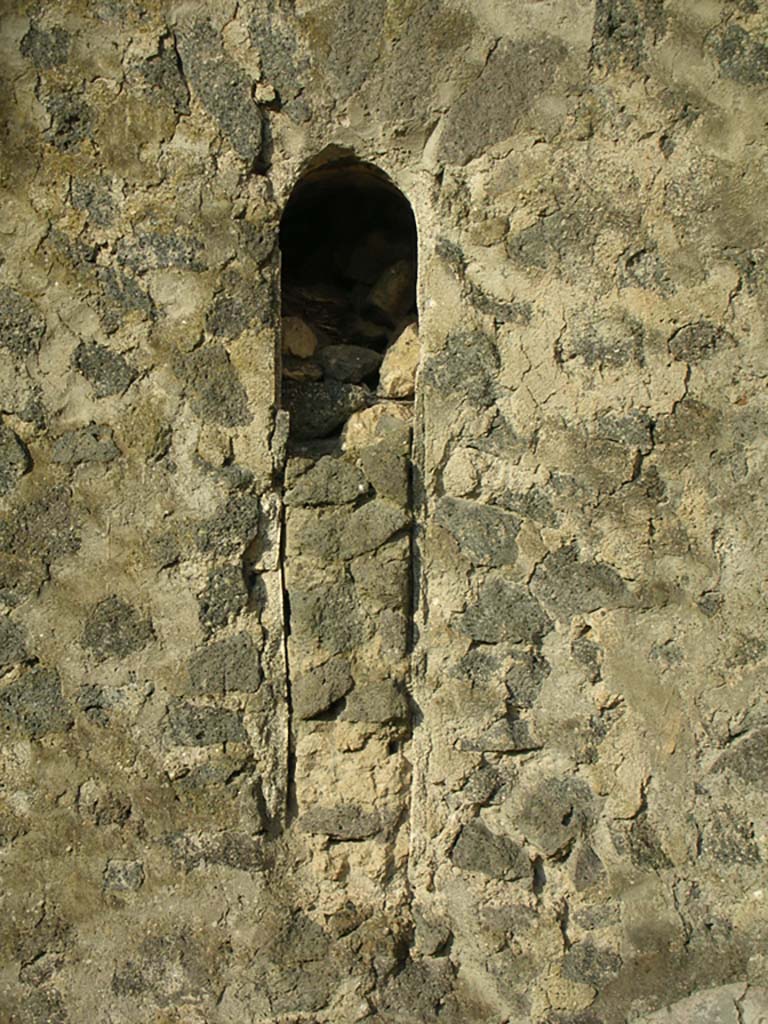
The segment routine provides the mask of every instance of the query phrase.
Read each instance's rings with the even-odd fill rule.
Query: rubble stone
[[[189,664],[189,673],[191,693],[209,693],[252,692],[259,688],[262,679],[259,652],[247,633],[238,633],[233,636],[209,645],[193,656]]]
[[[341,427],[353,414],[367,405],[369,398],[369,391],[363,386],[330,380],[316,383],[286,382],[283,391],[285,407],[290,414],[291,434],[295,439],[312,439],[325,437]]]
[[[301,719],[310,719],[326,711],[352,689],[354,682],[347,659],[334,658],[317,668],[296,672],[292,688],[293,712]]]
[[[144,648],[154,635],[151,623],[148,619],[142,619],[139,612],[132,606],[117,596],[113,595],[98,603],[93,609],[87,621],[83,636],[83,644],[101,660],[111,657],[125,657]]]
[[[141,861],[113,859],[107,862],[104,874],[104,890],[115,892],[131,892],[139,890],[144,882],[145,878],[143,865]]]
[[[531,861],[521,846],[507,837],[496,835],[480,822],[476,821],[464,826],[452,851],[451,858],[454,864],[463,870],[479,872],[494,878],[501,878],[510,881],[529,877],[531,872]]]
[[[123,356],[95,342],[81,342],[75,351],[73,358],[73,366],[91,383],[95,395],[100,398],[112,395],[124,393],[137,376],[136,372],[128,363]]]
[[[312,360],[287,356],[283,358],[282,365],[283,380],[304,383],[322,381],[324,374],[320,364]]]
[[[244,742],[247,737],[242,722],[242,716],[238,712],[178,702],[169,707],[169,723],[170,737],[174,743],[193,746],[205,746],[227,742]]]
[[[378,370],[381,359],[380,355],[370,349],[353,345],[329,345],[320,350],[318,358],[327,378],[357,384],[368,379]]]
[[[489,643],[498,643],[504,641],[536,643],[552,628],[552,623],[542,608],[524,586],[508,583],[500,577],[491,577],[482,586],[478,598],[457,620],[458,627],[474,640]]]
[[[378,393],[385,398],[412,398],[415,390],[415,381],[420,355],[420,346],[417,324],[410,324],[400,334],[387,350],[380,368]]]
[[[17,0],[0,13],[0,179],[0,840],[3,880],[1,1019],[27,1024],[82,1022],[321,1024],[607,1024],[768,1020],[765,889],[766,823],[766,315],[768,7],[757,0],[595,0],[567,4],[373,0],[54,4]]]
[[[53,444],[52,461],[69,465],[76,465],[84,463],[109,463],[121,454],[114,441],[112,431],[109,427],[92,424],[85,427],[66,432]]]
[[[411,423],[413,418],[412,409],[397,403],[381,403],[354,413],[347,420],[342,435],[342,447],[349,451],[365,449],[374,441],[388,432],[397,432],[402,430],[402,425]]]
[[[378,308],[395,322],[410,311],[415,300],[415,268],[408,260],[400,260],[385,269],[372,288],[369,297],[371,304]]]
[[[285,317],[282,321],[282,350],[284,354],[302,359],[309,359],[314,355],[317,348],[317,338],[311,327],[298,317]]]
[[[63,697],[60,678],[56,670],[39,667],[33,667],[0,690],[0,719],[31,740],[37,740],[49,734],[67,731],[73,726],[73,718],[68,704]]]
[[[6,616],[0,618],[0,668],[15,664],[26,659],[26,647],[23,630],[19,625]]]

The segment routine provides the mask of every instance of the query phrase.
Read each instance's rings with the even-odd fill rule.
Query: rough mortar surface
[[[5,1024],[657,1024],[759,1024],[768,1020],[768,644],[766,594],[768,219],[768,8],[758,0],[219,0],[8,0],[0,6],[0,603],[0,1020]],[[280,218],[302,174],[345,157],[379,167],[411,203],[418,227],[418,369],[413,409],[397,387],[391,415],[355,384],[339,384],[350,429],[318,457],[287,443],[289,411],[280,408]]]

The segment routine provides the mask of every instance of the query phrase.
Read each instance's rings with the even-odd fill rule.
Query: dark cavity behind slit
[[[410,205],[400,191],[376,168],[358,161],[343,160],[307,173],[294,188],[281,221],[283,346],[282,357],[282,405],[290,411],[292,441],[306,442],[337,438],[350,415],[379,401],[379,369],[383,356],[408,325],[416,322],[416,224]]]

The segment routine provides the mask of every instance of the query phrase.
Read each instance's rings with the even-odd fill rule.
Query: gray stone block
[[[82,643],[100,660],[112,657],[122,658],[142,650],[154,636],[151,620],[142,618],[138,610],[117,596],[113,595],[98,603],[92,610],[87,620],[83,634]]]
[[[474,821],[463,827],[451,853],[451,859],[454,865],[463,870],[481,873],[490,877],[510,881],[530,878],[532,870],[530,859],[522,846],[507,837],[498,835],[492,832],[480,821]]]
[[[242,713],[228,709],[204,706],[198,706],[181,701],[174,701],[168,708],[169,734],[172,742],[180,745],[193,746],[206,746],[228,742],[244,742],[248,739],[243,724]]]
[[[30,739],[37,740],[52,733],[65,732],[71,728],[74,721],[69,705],[62,695],[61,681],[57,672],[53,669],[34,667],[0,690],[0,720]]]

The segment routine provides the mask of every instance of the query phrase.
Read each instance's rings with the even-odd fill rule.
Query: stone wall
[[[7,2],[1,7],[0,512],[0,874],[0,1020],[15,1022],[381,1024],[613,1024],[710,1012],[757,1023],[766,1010],[768,721],[765,670],[766,274],[768,15],[757,0],[476,0],[242,0]],[[304,172],[351,157],[380,168],[411,202],[419,230],[419,368],[413,422],[382,416],[320,452],[297,450],[280,404],[280,216]]]

